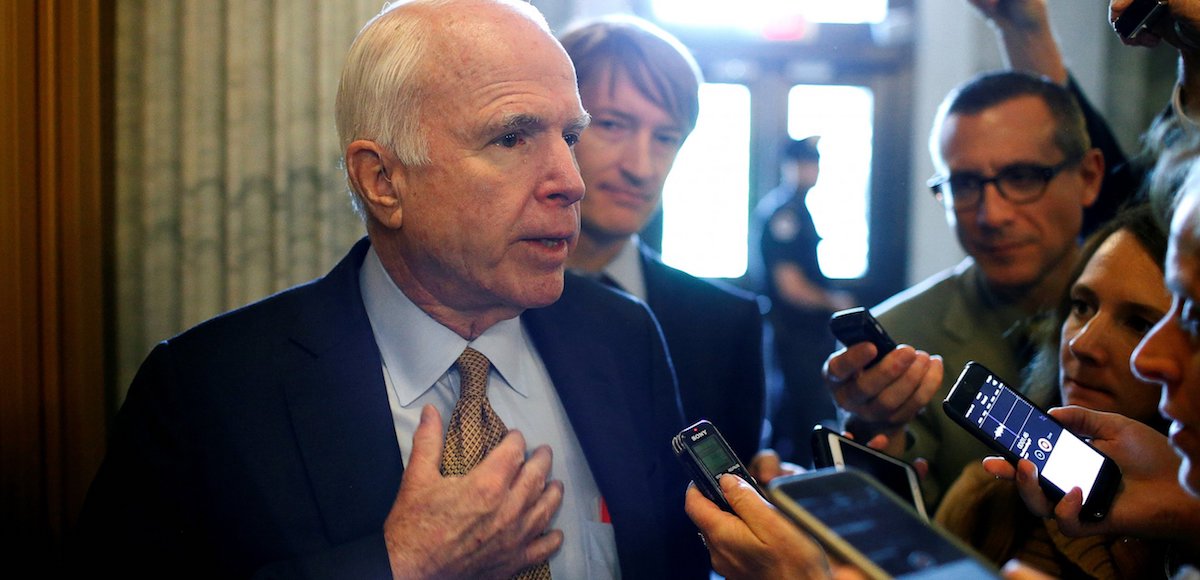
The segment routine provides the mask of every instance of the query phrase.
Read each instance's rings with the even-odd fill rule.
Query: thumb
[[[405,470],[405,477],[440,477],[440,467],[444,445],[444,439],[442,433],[442,422],[439,411],[431,405],[427,404],[422,409],[419,423],[414,433],[412,450],[409,460],[409,464]]]
[[[1090,437],[1103,440],[1112,438],[1120,423],[1120,419],[1113,414],[1096,411],[1076,406],[1068,406],[1051,409],[1048,413],[1059,421],[1071,432],[1082,437]]]

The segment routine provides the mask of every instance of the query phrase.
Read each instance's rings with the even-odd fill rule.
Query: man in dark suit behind
[[[580,241],[569,257],[568,267],[617,286],[647,303],[660,323],[677,374],[684,411],[689,422],[705,417],[716,424],[741,458],[748,461],[759,448],[765,402],[761,315],[755,296],[729,285],[702,280],[668,266],[636,236],[659,208],[664,184],[678,151],[698,120],[700,72],[689,52],[674,37],[643,20],[625,16],[604,18],[577,25],[560,37],[578,72],[581,97],[594,122],[575,149],[587,192],[581,205],[582,223]]]
[[[571,148],[589,121],[580,103],[572,65],[534,7],[515,0],[417,1],[387,8],[361,31],[348,56],[336,103],[348,181],[369,233],[327,276],[202,324],[157,346],[144,363],[114,424],[108,455],[89,493],[75,538],[72,565],[82,571],[115,571],[125,576],[505,577],[545,565],[558,578],[703,576],[708,562],[681,508],[685,481],[667,443],[683,424],[674,379],[658,327],[643,305],[563,273],[567,253],[577,239],[582,185]],[[510,431],[465,476],[442,476],[443,417],[449,417],[468,378],[455,361],[468,347],[486,356],[486,402]]]

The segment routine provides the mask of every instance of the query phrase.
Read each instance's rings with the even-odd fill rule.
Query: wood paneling
[[[1,544],[17,558],[46,562],[58,554],[63,535],[72,523],[103,452],[106,409],[108,323],[109,207],[112,163],[106,152],[111,148],[110,109],[111,27],[98,0],[54,1],[23,0],[0,3],[0,112],[0,196],[0,279],[0,458],[0,520],[5,534]]]

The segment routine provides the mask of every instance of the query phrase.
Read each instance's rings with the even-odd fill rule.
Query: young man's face
[[[659,207],[665,181],[686,135],[686,130],[671,114],[641,93],[622,69],[610,67],[581,86],[580,93],[584,106],[593,118],[591,124],[581,137],[576,147],[578,165],[586,187],[586,195],[581,204],[582,234],[599,240],[623,238],[640,231]]]

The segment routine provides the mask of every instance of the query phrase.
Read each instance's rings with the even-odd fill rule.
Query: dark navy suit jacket
[[[642,244],[641,249],[648,305],[661,326],[677,377],[686,420],[690,423],[705,417],[716,425],[742,460],[748,462],[759,447],[765,409],[763,342],[763,323],[758,302],[753,294],[729,285],[702,280],[664,264],[652,250]]]
[[[403,468],[381,370],[381,361],[360,295],[358,272],[369,243],[364,239],[325,277],[216,318],[158,345],[144,362],[112,427],[108,454],[88,495],[73,542],[76,566],[89,571],[110,570],[133,576],[250,576],[370,578],[391,576],[381,528],[402,480]],[[642,305],[569,275],[562,299],[550,307],[527,311],[522,317],[552,379],[611,514],[623,577],[704,577],[708,559],[682,509],[686,478],[670,450],[669,438],[683,426],[674,379],[657,325]]]

